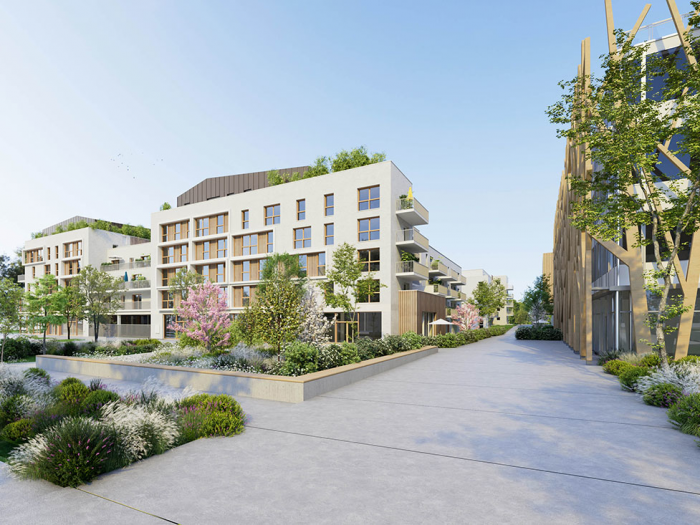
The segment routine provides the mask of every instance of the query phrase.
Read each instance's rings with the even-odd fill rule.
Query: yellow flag
[[[408,193],[407,196],[407,200],[413,200],[413,196],[412,187],[409,187]]]

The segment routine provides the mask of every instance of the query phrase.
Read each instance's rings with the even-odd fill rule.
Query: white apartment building
[[[74,238],[82,241],[86,250],[80,261],[125,276],[124,306],[109,328],[115,336],[132,337],[136,329],[124,325],[138,322],[141,326],[138,337],[169,338],[175,335],[168,325],[175,320],[177,300],[169,290],[170,280],[181,267],[198,272],[223,288],[232,314],[242,312],[248,302],[254,299],[263,264],[269,254],[285,252],[297,255],[311,283],[322,284],[336,248],[346,242],[354,246],[382,286],[359,310],[359,334],[372,337],[415,331],[421,333],[440,333],[428,323],[447,316],[448,310],[467,298],[460,288],[467,283],[460,266],[430,246],[427,238],[417,227],[429,224],[429,213],[417,199],[407,199],[413,184],[391,161],[268,187],[266,172],[236,175],[206,179],[179,196],[177,207],[151,214],[151,243],[135,244],[130,237],[87,228],[36,239],[25,243],[25,260],[32,249],[65,244]],[[345,340],[348,330],[342,312],[327,307],[326,313],[335,320],[334,334],[335,340]],[[280,172],[306,171],[303,167]],[[102,243],[94,255],[91,248]]]
[[[473,269],[471,270],[464,270],[462,273],[466,280],[463,290],[467,299],[471,296],[474,290],[477,286],[479,282],[485,282],[491,284],[494,279],[499,279],[501,283],[505,286],[507,295],[505,307],[500,309],[490,320],[489,324],[504,325],[508,323],[508,316],[513,315],[513,302],[514,298],[513,293],[514,287],[509,282],[508,276],[504,275],[493,276],[482,269]]]

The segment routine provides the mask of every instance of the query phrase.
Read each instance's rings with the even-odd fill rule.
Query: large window
[[[162,273],[162,277],[161,286],[170,286],[170,281],[175,275],[179,269],[180,268],[171,268],[169,269],[163,269],[161,275]]]
[[[299,255],[299,265],[300,275],[302,276],[306,276],[308,271],[308,259],[307,255]]]
[[[361,250],[358,251],[358,257],[360,262],[363,263],[363,271],[370,271],[374,272],[380,270],[380,248],[375,249]]]
[[[228,214],[222,213],[224,214],[219,214],[208,217],[196,218],[195,221],[195,236],[198,237],[206,236],[216,234],[222,234],[228,232]]]
[[[64,244],[64,257],[67,258],[81,256],[82,254],[82,241],[75,242],[69,243]]]
[[[333,216],[334,214],[334,194],[329,194],[324,196],[324,215],[327,216]]]
[[[249,210],[243,210],[242,213],[242,229],[248,229],[249,227]]]
[[[359,297],[359,302],[364,303],[375,303],[380,302],[380,282],[377,280],[373,280],[372,283],[371,288],[367,294],[364,294]]]
[[[265,225],[271,225],[280,223],[280,204],[265,206]]]
[[[332,223],[324,225],[324,244],[327,245],[333,245],[334,243],[334,224]]]
[[[265,235],[266,245],[266,253],[271,253],[274,251],[273,232],[269,232],[266,234],[262,234],[260,235]]]
[[[187,221],[171,224],[161,226],[162,242],[166,242],[175,240],[179,240],[188,238],[189,222]]]
[[[226,226],[225,215],[223,214],[219,214],[221,215],[216,216],[216,233],[219,234],[226,233],[227,229]]]
[[[176,338],[178,334],[171,326],[174,324],[177,324],[184,327],[185,321],[176,315],[168,314],[163,316],[164,322],[164,336],[169,339]]]
[[[64,263],[64,274],[67,275],[75,275],[79,273],[80,271],[80,261],[69,261]]]
[[[363,219],[358,220],[358,241],[378,240],[380,237],[380,220],[378,216],[373,218]]]
[[[187,262],[187,245],[180,245],[167,247],[162,248],[162,264],[171,264],[179,262]]]
[[[249,305],[251,300],[255,295],[255,286],[239,286],[233,288],[233,307],[244,307]]]
[[[195,237],[207,236],[209,235],[209,217],[205,218],[195,219]]]
[[[297,220],[305,220],[306,218],[306,203],[305,199],[299,199],[301,200],[297,200]]]
[[[358,208],[361,212],[363,210],[374,209],[379,208],[380,204],[380,187],[379,185],[366,188],[362,188],[358,190],[358,199],[359,203]]]
[[[251,279],[251,275],[250,271],[251,269],[251,265],[250,261],[243,261],[242,264],[242,269],[241,280],[244,281],[250,281]]]
[[[323,252],[318,254],[318,258],[317,275],[319,276],[323,276],[325,275],[326,265],[326,254],[327,253]]]
[[[311,247],[311,227],[306,227],[304,228],[298,228],[294,230],[294,245],[295,249]]]
[[[161,291],[161,308],[166,309],[170,309],[174,308],[175,304],[174,294],[169,291]]]
[[[225,264],[221,263],[220,264],[204,265],[197,268],[198,273],[204,276],[205,280],[216,283],[221,283],[225,282]]]
[[[227,255],[227,240],[225,239],[221,239],[216,242],[217,246],[217,252],[216,257],[219,258],[225,258]]]
[[[207,260],[211,258],[211,252],[213,243],[208,241],[203,242],[195,244],[195,260]]]
[[[33,250],[29,250],[25,252],[25,264],[29,264],[43,261],[43,249],[35,249]],[[55,257],[58,258],[58,252]],[[50,247],[49,250],[50,252]]]

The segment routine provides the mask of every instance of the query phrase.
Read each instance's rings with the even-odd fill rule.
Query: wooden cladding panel
[[[446,298],[441,296],[416,290],[405,291],[399,290],[399,334],[411,331],[415,332],[419,334],[422,332],[422,314],[425,312],[431,312],[435,313],[435,320],[446,318]],[[438,326],[434,328],[437,334],[441,334],[446,332],[445,327]]]

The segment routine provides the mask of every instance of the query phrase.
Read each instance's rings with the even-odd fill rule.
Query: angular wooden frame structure
[[[613,241],[602,241],[574,228],[569,219],[570,208],[578,197],[571,191],[568,178],[572,176],[589,178],[592,174],[592,163],[587,157],[586,146],[575,146],[568,140],[566,147],[565,167],[561,179],[554,226],[554,254],[552,286],[554,301],[553,325],[562,329],[564,341],[588,363],[592,363],[593,357],[592,339],[592,245],[593,239],[629,268],[630,294],[634,330],[633,337],[637,353],[645,353],[650,351],[651,332],[645,323],[648,312],[644,275],[644,262],[641,248],[624,248]],[[686,274],[683,269],[678,258],[673,263],[684,298],[684,306],[691,307],[680,318],[675,354],[677,358],[687,355],[690,339],[697,292],[700,279],[700,232],[694,232]],[[686,28],[674,0],[666,0],[674,24],[684,52],[689,63],[696,64],[685,34]],[[581,62],[578,67],[579,89],[585,92],[590,88],[590,39],[586,38],[581,45]],[[605,0],[606,22],[609,53],[618,53],[614,30],[614,20],[611,0]],[[668,150],[670,143],[658,144],[659,151],[681,171],[688,172],[690,168]],[[646,4],[628,38],[633,41],[652,5]],[[625,232],[628,239],[635,238],[636,233],[633,229]]]

